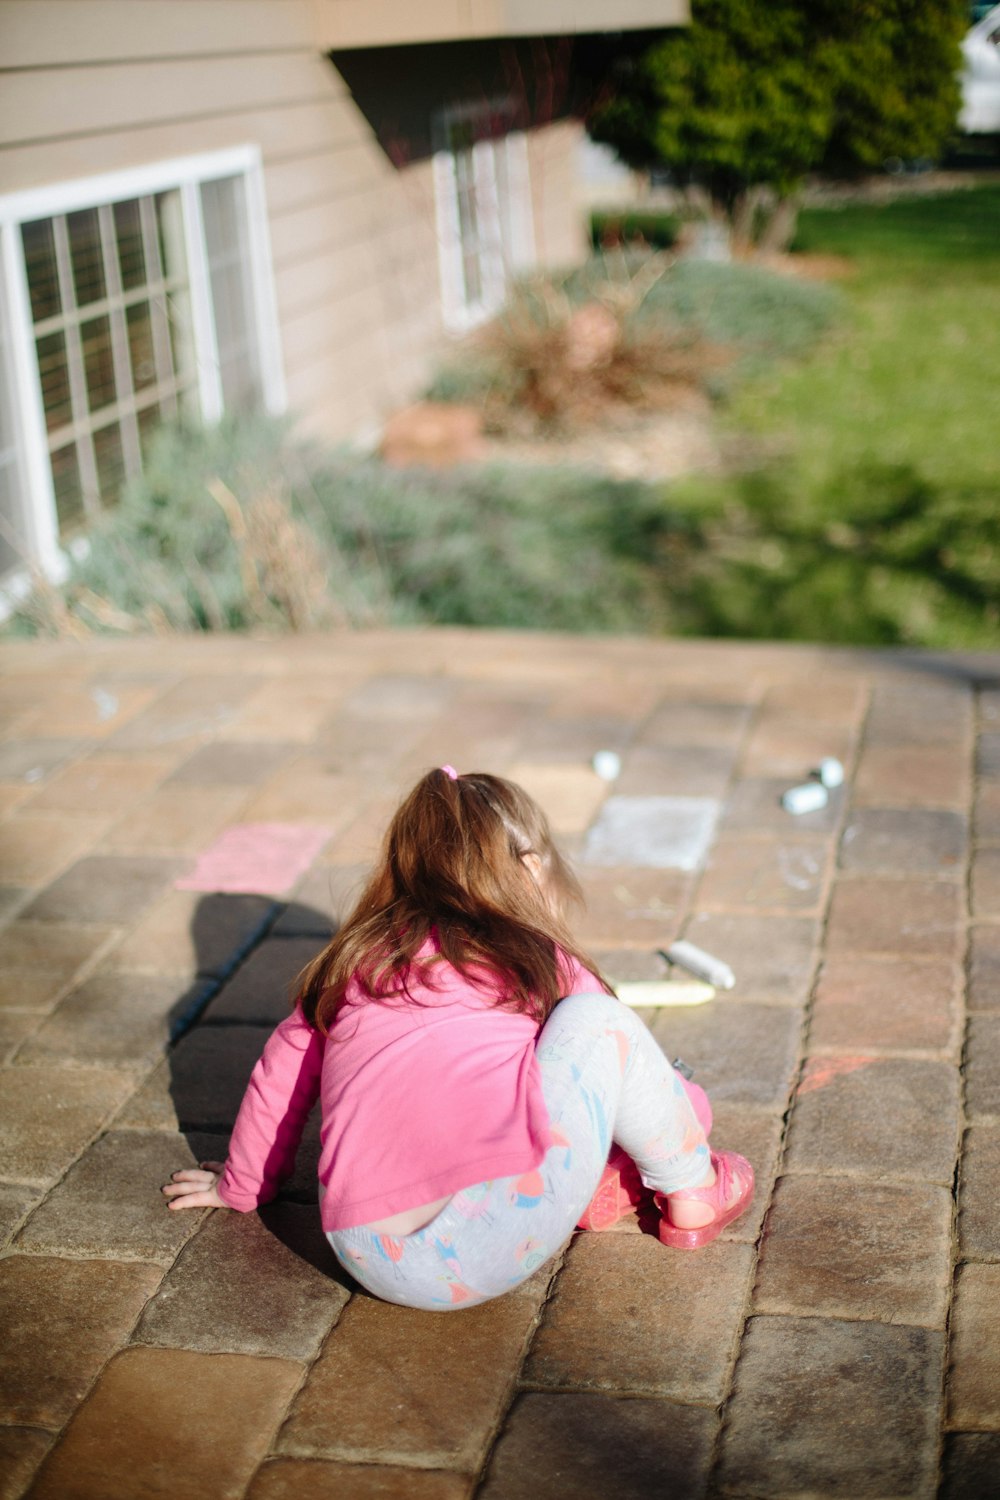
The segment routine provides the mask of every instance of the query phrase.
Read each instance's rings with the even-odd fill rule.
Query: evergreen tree
[[[734,239],[774,249],[787,242],[794,227],[798,193],[806,176],[817,171],[842,178],[878,169],[888,158],[936,157],[954,130],[959,104],[960,41],[968,23],[966,0],[692,0],[692,25],[652,43],[637,57],[621,57],[606,83],[604,100],[587,119],[592,136],[611,145],[633,167],[667,166],[681,185],[698,184],[709,196],[714,212],[730,221]]]

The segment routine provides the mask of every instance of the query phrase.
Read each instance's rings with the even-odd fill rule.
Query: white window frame
[[[251,143],[215,152],[173,159],[0,196],[0,295],[9,319],[9,369],[4,372],[10,380],[16,428],[21,436],[18,459],[26,512],[22,519],[33,562],[53,581],[66,576],[67,560],[60,539],[21,231],[22,224],[175,190],[180,192],[191,301],[198,393],[202,418],[209,424],[221,418],[223,406],[199,188],[203,182],[226,177],[243,177],[248,221],[248,258],[264,407],[269,414],[282,414],[287,406],[260,149]],[[16,570],[3,581],[2,592],[12,600],[24,595],[31,583],[28,570]]]
[[[459,335],[483,323],[501,308],[512,277],[535,266],[535,244],[527,134],[519,128],[478,140],[472,146],[473,178],[485,242],[480,249],[480,294],[472,298],[467,292],[459,204],[457,153],[447,144],[451,125],[514,113],[508,100],[452,106],[435,115],[435,129],[443,144],[433,154],[436,225],[443,320],[448,330]]]

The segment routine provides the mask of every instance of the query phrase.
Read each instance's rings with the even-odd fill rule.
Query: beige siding
[[[631,30],[684,24],[689,18],[689,0],[315,0],[316,32],[323,46],[347,48],[459,39],[598,33],[608,30]]]
[[[142,58],[227,55],[239,52],[268,51],[315,46],[311,0],[226,0],[223,4],[196,0],[0,0],[0,55],[6,68],[39,68],[120,61]]]
[[[336,440],[379,418],[417,392],[443,339],[432,170],[426,159],[399,170],[391,165],[335,69],[316,47],[317,17],[342,3],[313,4],[303,0],[0,0],[0,58],[6,71],[0,73],[0,191],[12,192],[252,143],[262,151],[279,321],[290,405],[309,429]],[[538,255],[552,265],[577,257],[583,238],[567,205],[575,127],[558,125],[537,133],[530,146]],[[447,15],[453,4],[397,5],[395,14]]]
[[[15,72],[6,76],[0,98],[0,140],[10,144],[75,134],[94,134],[186,118],[224,116],[252,105],[258,109],[276,108],[291,102],[325,102],[345,92],[336,74],[324,59],[303,52],[113,64]]]
[[[561,267],[575,264],[587,253],[586,215],[578,202],[579,191],[575,167],[575,154],[583,128],[574,122],[561,122],[537,131],[530,136],[528,144],[537,260],[542,266]]]

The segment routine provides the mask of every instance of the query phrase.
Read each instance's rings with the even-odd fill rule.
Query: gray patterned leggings
[[[538,1167],[522,1175],[483,1182],[461,1189],[426,1227],[398,1239],[363,1227],[330,1231],[327,1236],[338,1260],[367,1290],[387,1301],[429,1310],[445,1310],[494,1298],[522,1283],[562,1247],[596,1190],[613,1140],[633,1158],[647,1187],[665,1193],[699,1184],[709,1165],[708,1141],[699,1119],[711,1122],[704,1094],[681,1080],[642,1021],[613,996],[591,994],[567,997],[557,1005],[539,1035],[536,1050],[554,1142]],[[688,1092],[699,1101],[697,1115]]]

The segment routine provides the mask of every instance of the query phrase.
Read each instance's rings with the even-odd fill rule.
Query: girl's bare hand
[[[182,1169],[172,1173],[170,1182],[162,1188],[163,1194],[170,1200],[168,1207],[173,1210],[179,1209],[213,1207],[218,1208],[226,1206],[218,1193],[217,1186],[224,1170],[224,1164],[217,1162],[205,1162],[198,1168]]]

